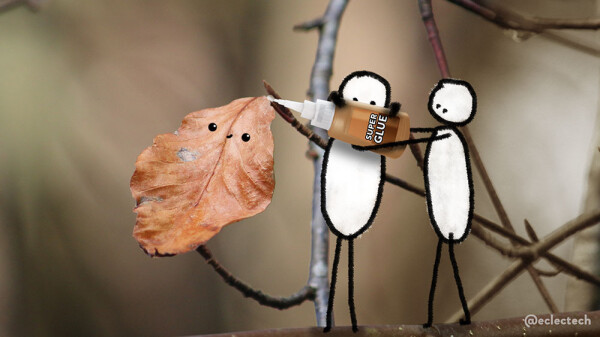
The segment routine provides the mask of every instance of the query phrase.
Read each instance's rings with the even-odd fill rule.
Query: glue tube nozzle
[[[301,113],[301,117],[307,119],[311,120],[311,124],[318,127],[328,130],[332,123],[335,111],[335,105],[331,102],[318,99],[316,102],[306,100],[302,103],[288,100],[278,99],[273,99],[273,101],[288,108]]]

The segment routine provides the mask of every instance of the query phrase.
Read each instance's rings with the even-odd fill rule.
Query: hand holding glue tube
[[[410,134],[410,119],[406,113],[401,112],[394,116],[389,116],[389,109],[349,100],[345,100],[346,104],[342,107],[338,107],[332,102],[319,99],[315,102],[305,100],[304,103],[280,99],[271,99],[275,102],[290,109],[301,113],[301,117],[310,120],[312,125],[327,130],[329,135],[334,138],[354,145],[363,146],[379,145],[407,140]],[[396,159],[403,153],[405,146],[394,146],[396,147],[378,149],[373,152]]]

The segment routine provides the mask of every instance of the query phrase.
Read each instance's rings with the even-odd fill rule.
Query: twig
[[[563,45],[573,50],[577,50],[584,53],[594,57],[600,57],[600,47],[596,44],[589,45],[586,41],[575,36],[569,35],[562,33],[558,33],[546,31],[540,36],[542,37],[555,42]]]
[[[254,289],[237,278],[230,273],[223,267],[219,263],[212,255],[209,249],[206,246],[202,245],[197,248],[197,251],[206,261],[222,278],[226,283],[239,291],[246,297],[252,298],[261,304],[281,310],[298,305],[307,300],[314,300],[316,290],[309,286],[304,287],[296,293],[288,297],[273,297]]]
[[[526,17],[520,14],[500,6],[495,6],[484,1],[462,0],[447,0],[503,28],[538,33],[542,32],[548,29],[568,29],[591,30],[596,30],[600,28],[600,19],[596,18],[578,19],[542,18],[536,17]]]
[[[424,169],[424,161],[422,153],[418,144],[416,143],[410,143],[409,146],[412,154],[416,161],[417,165],[421,170],[422,172]],[[409,136],[409,139],[415,139],[415,138],[412,132],[411,132]]]
[[[527,269],[535,285],[543,299],[550,311],[550,312],[555,313],[560,312],[556,304],[542,280],[540,275],[538,274],[538,270],[532,265],[528,265]]]
[[[270,103],[276,111],[285,121],[289,123],[299,132],[311,141],[320,147],[324,149],[328,143],[325,140],[316,134],[309,128],[297,120],[287,107],[281,105],[274,102]],[[263,84],[267,92],[275,98],[280,99],[281,97],[271,86],[270,84],[263,80]]]
[[[553,313],[559,312],[559,310],[548,290],[543,283],[537,269],[533,265],[529,265],[527,269],[533,281],[549,309]],[[526,218],[524,221],[527,232],[530,238],[534,242],[538,242],[539,240],[537,235],[534,230],[529,223]],[[514,234],[514,229],[512,231]]]
[[[596,285],[596,286],[600,286],[600,277],[589,272],[553,254],[546,254],[545,258],[555,267],[562,270],[566,273],[578,279],[583,280]]]
[[[472,225],[471,229],[471,233],[476,237],[482,241],[487,245],[495,249],[503,255],[508,257],[515,258],[522,256],[516,249],[499,241],[494,238],[480,226]]]
[[[540,276],[548,277],[552,277],[556,276],[562,272],[563,270],[558,268],[554,270],[542,270],[538,268],[535,268],[537,272]]]
[[[600,209],[595,210],[595,211],[581,215],[575,219],[557,229],[540,241],[531,246],[531,251],[537,255],[548,250],[554,246],[562,242],[567,238],[579,231],[581,231],[600,222]]]
[[[321,178],[322,156],[318,156],[313,161],[314,172],[312,210],[311,233],[311,258],[308,284],[316,289],[315,306],[317,325],[321,327],[326,326],[326,317],[329,293],[328,270],[329,230],[322,215],[320,206],[321,198]],[[319,27],[319,37],[315,60],[311,71],[309,88],[307,93],[310,99],[326,99],[329,93],[329,83],[333,70],[333,60],[340,22],[349,0],[330,0],[322,19],[312,21],[314,27]],[[314,140],[318,136],[322,140],[327,138],[326,131],[317,128],[314,132]],[[315,149],[312,143],[317,143],[314,141],[309,143],[310,149],[317,153],[323,149]]]
[[[538,242],[539,240],[539,239],[535,231],[527,219],[524,219],[524,225],[527,233],[529,237],[532,242]]]
[[[302,31],[306,31],[311,30],[317,28],[322,28],[325,23],[324,17],[320,17],[303,23],[298,24],[293,27],[294,30]]]
[[[433,17],[433,13],[431,4],[431,0],[418,0],[419,8],[421,15],[422,21],[424,22],[430,43],[434,51],[435,58],[443,78],[447,78],[450,77],[449,71],[444,51],[442,47],[441,42],[436,24]]]
[[[425,191],[421,188],[413,185],[401,179],[391,175],[387,174],[386,173],[385,180],[385,181],[392,184],[414,193],[420,196],[425,197]]]
[[[527,240],[499,225],[486,218],[475,213],[473,216],[473,220],[478,222],[488,229],[509,239],[519,244],[524,245],[528,245],[530,242]]]
[[[551,318],[560,320],[568,318],[586,320],[592,324],[574,326],[565,324],[548,326],[543,324],[537,325],[532,325],[528,329],[524,323],[525,317],[519,317],[479,322],[474,322],[470,325],[446,324],[435,324],[430,328],[424,328],[420,325],[390,325],[362,326],[358,333],[353,333],[351,327],[335,327],[325,336],[330,337],[339,337],[354,336],[358,337],[371,336],[423,337],[428,336],[434,337],[451,336],[487,336],[504,337],[525,336],[529,337],[554,336],[596,337],[598,333],[598,321],[600,321],[600,311],[591,312],[571,312],[548,315],[536,315],[541,323]],[[240,337],[288,337],[319,336],[323,335],[322,329],[315,327],[309,328],[278,329],[210,335],[204,335],[204,337],[229,337],[234,335]]]

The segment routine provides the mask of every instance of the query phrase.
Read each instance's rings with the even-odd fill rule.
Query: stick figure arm
[[[408,145],[409,144],[424,143],[431,142],[447,138],[451,136],[450,134],[444,134],[444,135],[432,137],[422,138],[409,139],[407,140],[389,143],[377,145],[368,146],[364,146],[352,145],[353,148],[360,151],[374,150],[387,148],[391,148]]]
[[[435,130],[435,128],[410,128],[410,131],[414,133],[433,133]]]
[[[397,102],[391,102],[389,106],[389,116],[393,117],[397,116],[400,111],[401,107],[401,103]]]

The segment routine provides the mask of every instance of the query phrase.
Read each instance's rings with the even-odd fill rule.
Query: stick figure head
[[[384,107],[388,107],[390,102],[390,95],[391,91],[389,83],[386,79],[375,73],[367,71],[357,71],[348,75],[341,83],[338,91],[341,96],[346,99],[357,101],[368,104]]]
[[[430,112],[435,119],[444,124],[459,126],[463,126],[467,124],[474,118],[477,102],[475,93],[471,85],[465,81],[453,79],[441,79],[430,94],[428,107]]]

